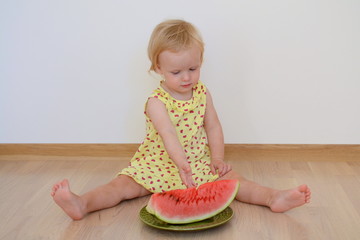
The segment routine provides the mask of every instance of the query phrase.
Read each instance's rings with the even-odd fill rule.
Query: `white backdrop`
[[[206,44],[205,60],[202,71],[202,79],[211,90],[224,130],[226,143],[249,143],[360,144],[360,1],[354,0],[333,1],[323,0],[241,0],[235,1],[188,0],[180,1],[158,0],[147,1],[74,0],[51,1],[47,0],[2,0],[0,4],[0,143],[137,143],[142,141],[145,129],[143,110],[144,103],[151,90],[158,85],[158,81],[147,73],[149,65],[146,53],[147,43],[152,30],[160,21],[171,18],[180,18],[194,23],[201,31]]]

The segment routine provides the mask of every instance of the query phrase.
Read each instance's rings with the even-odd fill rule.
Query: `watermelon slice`
[[[200,185],[198,188],[193,188],[174,190],[162,193],[156,193],[152,195],[146,208],[149,213],[154,215],[165,222],[173,224],[182,224],[200,221],[214,216],[222,211],[227,207],[228,207],[235,197],[239,188],[239,180],[221,180],[219,181],[211,182]]]

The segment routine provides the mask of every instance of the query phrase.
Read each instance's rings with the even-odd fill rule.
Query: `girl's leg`
[[[68,180],[66,179],[54,185],[51,194],[55,202],[74,220],[80,220],[88,213],[98,210],[112,207],[120,203],[121,201],[143,196],[150,194],[150,192],[137,183],[131,178],[125,175],[120,175],[107,184],[98,187],[93,190],[88,192],[83,195],[79,196],[71,192]]]
[[[270,208],[273,212],[284,212],[294,208],[310,202],[311,192],[307,185],[301,185],[295,188],[286,190],[278,190],[262,186],[254,182],[250,181],[239,175],[233,171],[231,171],[219,179],[238,179],[240,182],[240,187],[236,199],[242,202],[253,204],[266,206]]]

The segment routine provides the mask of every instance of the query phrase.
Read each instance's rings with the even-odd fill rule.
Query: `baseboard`
[[[140,144],[0,144],[0,155],[28,155],[51,156],[99,156],[104,157],[125,156],[132,156]]]
[[[356,161],[360,160],[360,145],[334,145],[304,144],[225,144],[225,157],[234,157],[240,160],[272,160],[303,161],[317,161],[321,160],[332,161]],[[77,156],[102,157],[126,157],[131,158],[140,144],[134,144],[0,144],[0,157],[17,155],[26,156]]]

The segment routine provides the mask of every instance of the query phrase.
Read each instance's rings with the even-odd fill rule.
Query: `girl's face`
[[[195,46],[188,49],[177,51],[179,52],[166,51],[160,52],[158,60],[159,62],[156,70],[159,74],[163,75],[165,80],[162,84],[165,90],[169,92],[170,95],[177,99],[182,100],[189,100],[192,96],[192,87],[196,85],[199,80],[200,75],[201,61],[201,53],[199,49]]]

